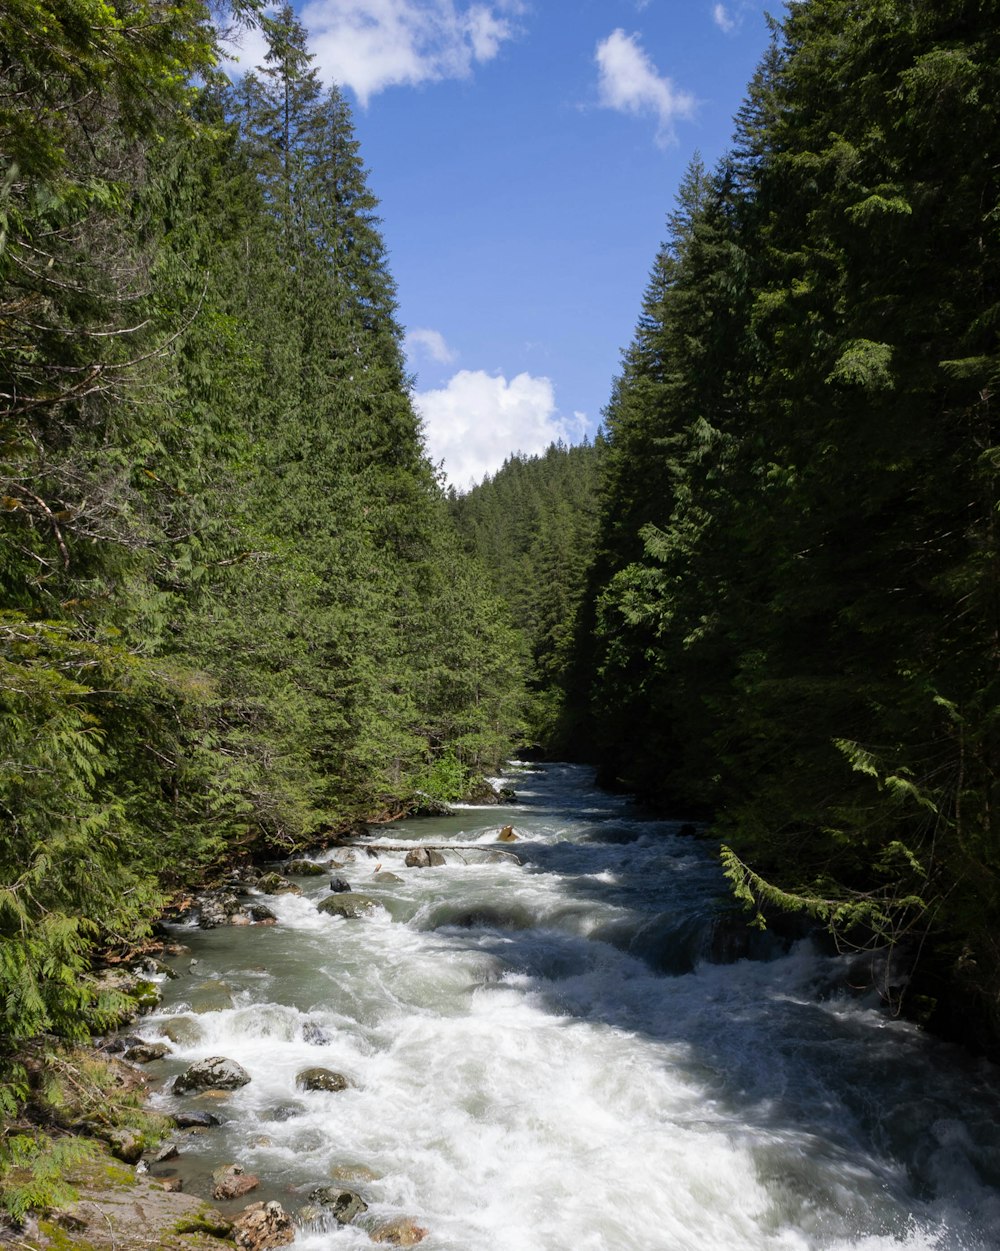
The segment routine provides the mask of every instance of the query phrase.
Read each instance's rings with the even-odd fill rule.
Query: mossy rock
[[[383,903],[371,896],[354,891],[333,894],[325,898],[317,905],[317,909],[325,914],[352,919],[370,917],[378,911],[385,910]]]
[[[297,859],[289,862],[284,871],[291,876],[321,876],[327,871],[326,866],[306,859]]]
[[[215,1209],[206,1207],[191,1217],[183,1218],[174,1225],[174,1232],[181,1234],[191,1233],[208,1235],[217,1238],[227,1239],[232,1235],[233,1223],[221,1213]]]

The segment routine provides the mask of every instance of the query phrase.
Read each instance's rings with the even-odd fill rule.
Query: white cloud
[[[476,64],[495,59],[503,43],[515,35],[512,18],[523,9],[521,0],[492,0],[488,3],[458,3],[454,0],[310,0],[298,14],[310,35],[310,46],[322,77],[352,89],[363,107],[373,96],[391,85],[411,85],[469,76]]]
[[[733,32],[736,28],[738,24],[737,17],[729,12],[725,4],[720,3],[716,3],[713,9],[713,19],[715,23],[723,32],[728,34]]]
[[[448,364],[456,360],[458,354],[448,345],[440,331],[427,328],[414,328],[406,331],[406,348],[409,355],[424,354],[432,360],[439,363]]]
[[[443,388],[415,394],[414,401],[423,420],[430,459],[436,463],[443,460],[450,483],[463,490],[499,468],[508,456],[518,451],[530,454],[540,453],[559,438],[570,441],[580,438],[586,429],[586,416],[575,412],[570,419],[559,414],[551,380],[522,373],[510,379],[480,371],[461,370]]]
[[[664,144],[674,141],[674,119],[691,117],[695,107],[695,97],[676,87],[670,79],[659,74],[656,67],[642,48],[637,35],[628,36],[619,28],[598,44],[595,56],[599,69],[599,95],[602,106],[637,116],[653,116],[658,120],[657,143]]]

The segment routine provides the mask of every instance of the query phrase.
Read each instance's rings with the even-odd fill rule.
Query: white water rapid
[[[404,868],[402,853],[380,854],[381,867],[402,880],[372,883],[376,861],[362,850],[338,873],[387,908],[369,919],[346,920],[317,912],[316,901],[330,896],[329,876],[295,879],[305,893],[261,898],[280,918],[275,927],[174,928],[174,937],[192,950],[171,962],[181,977],[163,983],[164,1002],[139,1031],[150,1040],[173,1034],[172,1054],[149,1067],[167,1082],[197,1059],[220,1054],[240,1062],[253,1080],[224,1097],[157,1095],[163,1110],[209,1109],[224,1122],[217,1128],[177,1136],[185,1191],[209,1196],[211,1168],[236,1160],[263,1180],[259,1191],[219,1208],[235,1212],[257,1198],[277,1198],[294,1215],[313,1188],[347,1176],[370,1208],[356,1225],[303,1224],[295,1251],[370,1249],[371,1223],[406,1215],[428,1230],[424,1251],[962,1251],[1000,1248],[1000,1093],[994,1069],[924,1035],[844,990],[848,962],[800,942],[788,952],[764,937],[752,960],[712,964],[713,919],[728,902],[710,847],[592,787],[585,768],[549,764],[510,775],[520,802],[507,808],[466,808],[451,818],[403,822],[371,836],[373,841],[494,844],[501,825],[513,823],[521,864],[451,851],[442,867]],[[295,1074],[317,1064],[345,1074],[352,1085],[338,1093],[299,1090]],[[332,848],[316,858],[343,861],[345,852]]]

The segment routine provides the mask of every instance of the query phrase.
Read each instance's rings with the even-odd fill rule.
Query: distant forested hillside
[[[113,1018],[120,1005],[85,977],[93,947],[135,943],[175,888],[244,853],[291,848],[359,818],[402,813],[420,791],[454,793],[501,760],[520,721],[519,643],[481,568],[462,550],[411,404],[378,216],[343,95],[321,86],[291,7],[262,20],[269,48],[264,65],[234,88],[214,70],[216,32],[202,0],[136,0],[108,5],[82,0],[13,0],[5,6],[0,51],[0,394],[3,400],[0,479],[0,1031],[9,1060],[20,1040],[45,1032],[78,1035]]]
[[[587,441],[572,447],[554,443],[542,456],[515,455],[466,495],[452,495],[451,506],[468,551],[484,565],[498,594],[504,597],[523,643],[527,678],[526,731],[528,739],[554,753],[575,753],[566,712],[567,693],[572,684],[580,616],[597,533],[603,440],[600,434],[594,444]]]

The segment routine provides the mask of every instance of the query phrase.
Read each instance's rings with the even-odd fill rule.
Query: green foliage
[[[37,1132],[29,1134],[13,1134],[0,1139],[0,1208],[18,1222],[31,1212],[44,1211],[71,1203],[76,1197],[73,1187],[67,1180],[67,1174],[93,1157],[94,1145],[78,1137],[55,1138]]]
[[[994,387],[1000,362],[996,292],[1000,278],[997,154],[1000,29],[995,4],[853,6],[845,0],[806,0],[789,8],[740,115],[734,154],[710,177],[695,163],[683,187],[607,412],[607,472],[589,600],[583,690],[601,765],[609,773],[674,805],[715,811],[728,876],[745,903],[795,910],[867,942],[912,938],[944,983],[961,983],[994,1040],[1000,1035],[995,934],[1000,917],[1000,843],[997,838],[998,552]]]

